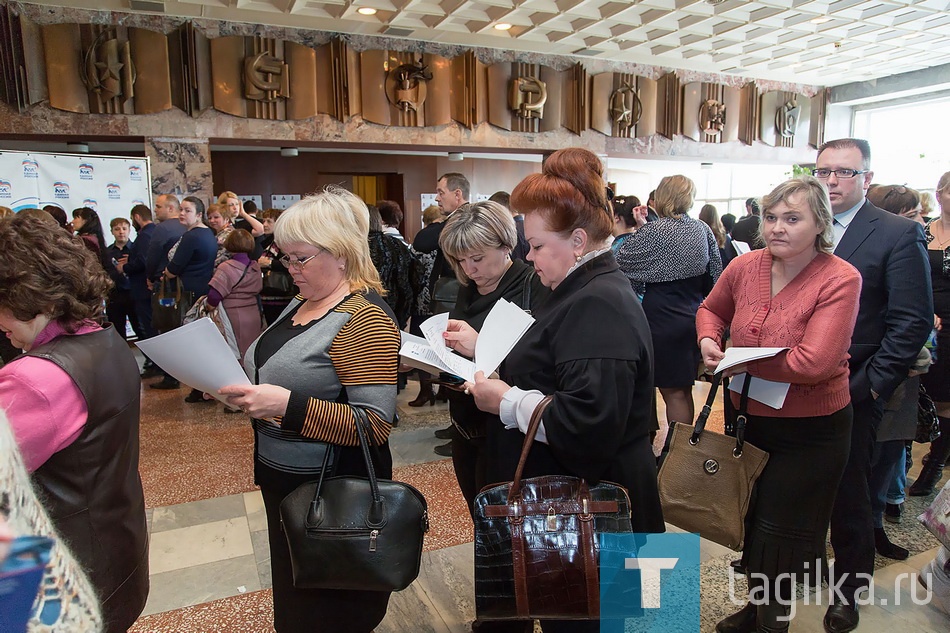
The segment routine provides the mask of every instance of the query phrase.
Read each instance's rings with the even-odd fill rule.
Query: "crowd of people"
[[[936,185],[940,217],[928,217],[919,194],[905,186],[874,186],[870,146],[860,139],[838,139],[820,147],[813,176],[797,177],[746,203],[747,215],[739,220],[707,203],[693,219],[696,185],[684,175],[665,176],[646,200],[609,191],[600,159],[585,148],[560,149],[512,190],[472,204],[468,178],[453,171],[437,179],[436,205],[424,211],[425,227],[410,241],[400,232],[404,215],[399,203],[381,199],[369,205],[346,189],[331,187],[282,210],[257,211],[228,191],[207,207],[198,196],[158,195],[154,211],[141,204],[110,224],[111,246],[94,209],[75,209],[71,224],[58,207],[0,215],[0,326],[9,342],[0,369],[0,441],[7,423],[17,443],[0,447],[21,461],[40,499],[24,498],[35,529],[62,539],[56,567],[69,581],[62,616],[102,622],[106,631],[125,631],[142,611],[148,591],[148,542],[138,460],[140,380],[125,338],[127,321],[142,340],[182,325],[154,319],[157,297],[173,296],[226,323],[238,357],[253,384],[223,387],[230,411],[250,416],[255,436],[253,466],[267,517],[277,632],[312,631],[315,620],[331,631],[371,632],[386,616],[390,592],[297,588],[279,512],[282,499],[329,468],[337,475],[368,475],[355,424],[364,415],[373,444],[372,467],[380,478],[392,477],[389,436],[396,423],[396,396],[409,368],[399,364],[400,330],[415,332],[429,315],[449,312],[445,345],[470,358],[488,313],[502,298],[529,312],[535,320],[492,378],[478,373],[470,383],[420,372],[416,407],[447,399],[450,425],[436,434],[449,442],[435,450],[451,457],[459,487],[474,517],[475,496],[485,484],[513,479],[528,424],[539,405],[546,407],[523,476],[563,475],[622,484],[630,494],[634,532],[665,531],[657,483],[658,390],[669,422],[692,424],[694,382],[717,367],[729,346],[782,348],[777,355],[730,368],[728,374],[789,384],[780,409],[730,392],[725,415],[741,409],[747,420],[745,440],[770,454],[746,518],[747,537],[738,566],[749,577],[749,603],[717,625],[719,633],[788,631],[793,577],[818,568],[837,588],[823,620],[828,633],[854,631],[877,554],[906,560],[909,551],[887,538],[884,521],[900,521],[905,495],[934,495],[950,453],[950,352],[950,332],[940,327],[950,312],[950,171]],[[921,388],[934,400],[941,431],[911,487],[907,480]],[[597,620],[543,620],[544,632],[599,631]],[[159,378],[150,388],[179,389],[179,382],[148,361],[141,376]],[[533,623],[475,621],[477,631],[524,631]],[[946,550],[928,568],[950,579]],[[194,389],[185,399],[196,404],[217,401]],[[835,564],[826,562],[826,537],[830,527]]]

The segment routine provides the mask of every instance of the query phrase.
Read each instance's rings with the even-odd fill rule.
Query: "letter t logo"
[[[661,605],[661,570],[674,568],[679,559],[675,558],[625,558],[625,569],[641,569],[641,606],[645,609],[659,609]]]

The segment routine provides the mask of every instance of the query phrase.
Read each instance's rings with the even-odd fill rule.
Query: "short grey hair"
[[[517,230],[513,219],[507,209],[498,203],[490,201],[482,201],[466,207],[461,207],[448,218],[440,235],[439,244],[444,256],[448,260],[460,282],[464,284],[469,281],[459,264],[459,259],[467,252],[503,248],[512,251],[517,244]]]

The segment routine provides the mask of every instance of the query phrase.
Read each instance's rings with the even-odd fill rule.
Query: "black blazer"
[[[863,277],[859,310],[850,348],[850,389],[853,402],[860,402],[871,396],[871,389],[879,395],[882,402],[889,399],[899,384],[904,381],[933,326],[933,301],[929,263],[923,229],[918,223],[887,212],[866,201],[851,222],[835,250],[835,254],[855,266]]]

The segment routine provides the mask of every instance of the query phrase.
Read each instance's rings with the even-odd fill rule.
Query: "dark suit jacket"
[[[855,266],[863,277],[859,310],[850,348],[850,389],[853,402],[861,402],[871,396],[871,390],[879,394],[881,401],[887,401],[899,384],[905,380],[933,326],[933,307],[930,268],[923,229],[918,223],[887,212],[866,201],[853,219],[835,250],[835,254]]]
[[[765,244],[759,235],[761,220],[760,216],[751,215],[738,220],[734,226],[730,236],[734,240],[744,242],[748,244],[752,250],[765,248]]]

